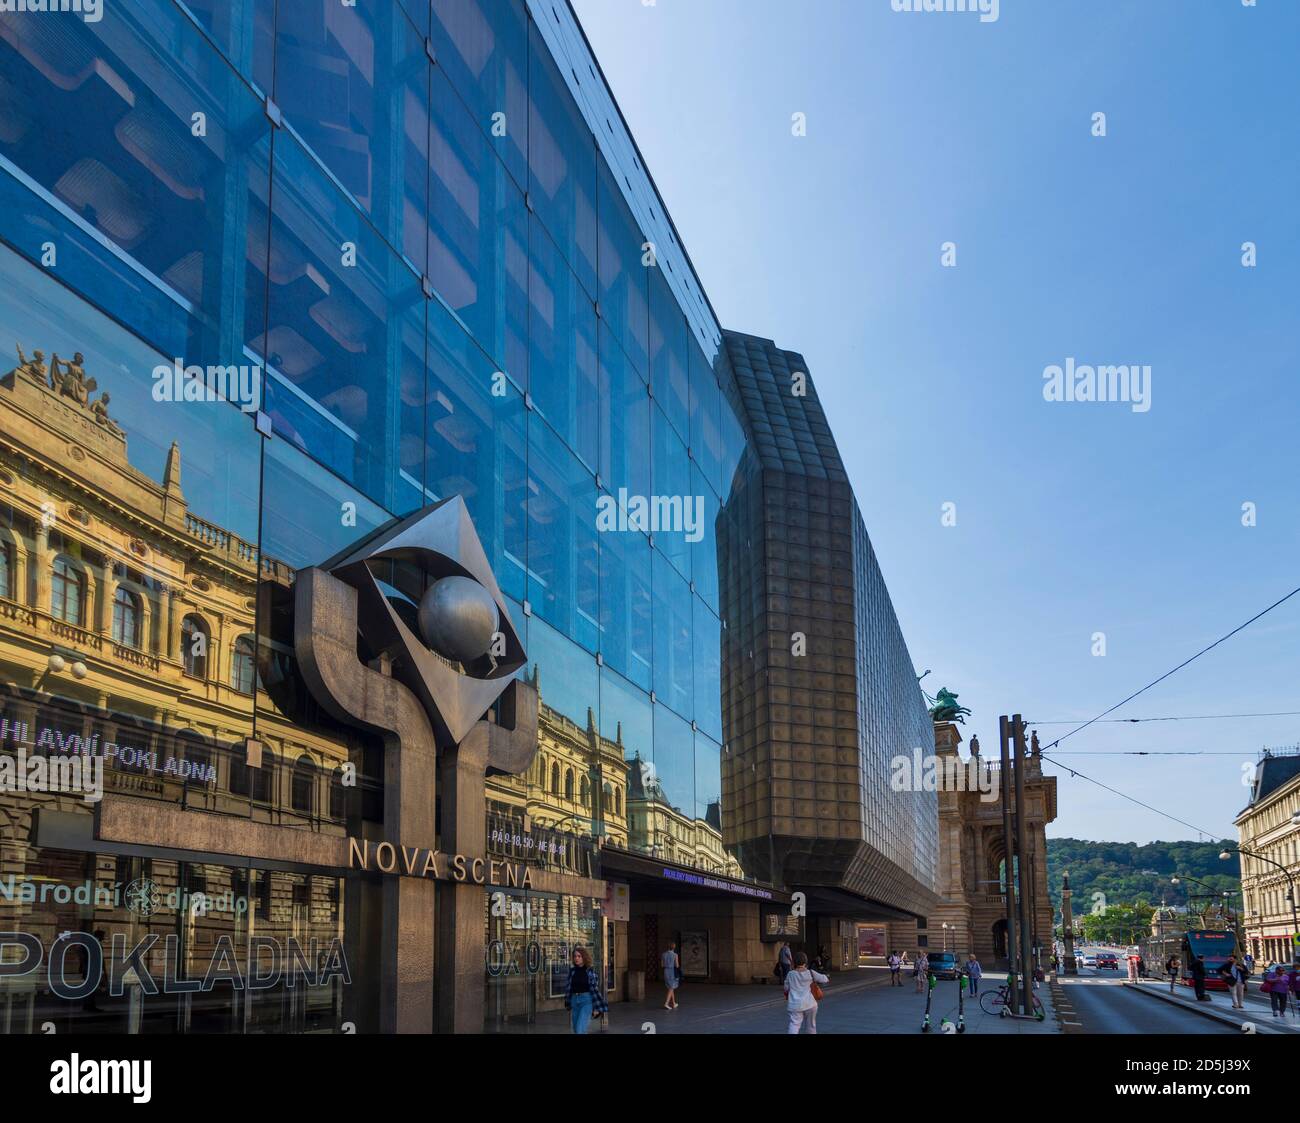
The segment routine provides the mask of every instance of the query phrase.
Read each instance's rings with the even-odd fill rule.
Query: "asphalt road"
[[[1066,998],[1074,1007],[1074,1013],[1063,1015],[1082,1023],[1082,1032],[1105,1034],[1210,1034],[1239,1035],[1239,1030],[1123,986],[1128,972],[1104,970],[1080,967],[1078,977],[1062,976],[1060,981]],[[1215,996],[1223,999],[1221,1006],[1228,1007],[1226,996]]]

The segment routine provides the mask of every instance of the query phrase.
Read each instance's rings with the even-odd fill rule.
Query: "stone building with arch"
[[[992,780],[991,799],[983,799],[979,790],[955,790],[941,785],[939,792],[939,855],[938,888],[942,903],[928,915],[925,933],[927,950],[955,950],[961,958],[970,950],[987,966],[1007,960],[1005,865],[1006,858],[1000,760],[980,752],[978,737],[972,737],[970,751],[964,756],[958,751],[963,737],[955,722],[939,722],[934,726],[938,761],[959,761],[968,776],[972,762],[987,768]],[[1025,786],[1028,884],[1031,894],[1032,941],[1045,959],[1050,956],[1053,940],[1053,911],[1048,889],[1046,827],[1057,815],[1057,778],[1044,774],[1035,741],[1025,759]],[[906,942],[907,933],[893,932]]]

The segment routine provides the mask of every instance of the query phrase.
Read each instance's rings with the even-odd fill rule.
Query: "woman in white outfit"
[[[798,1035],[806,1017],[810,1033],[816,1034],[816,1018],[818,1003],[812,992],[813,984],[825,985],[829,983],[828,977],[809,968],[807,954],[799,951],[794,958],[794,968],[786,975],[785,988],[789,1020],[788,1033]]]

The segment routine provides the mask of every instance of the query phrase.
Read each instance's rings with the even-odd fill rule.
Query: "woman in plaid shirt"
[[[572,963],[565,994],[565,1008],[571,1012],[571,1025],[574,1033],[585,1034],[593,1017],[598,1018],[608,1012],[608,1004],[602,992],[599,979],[589,950],[581,945],[574,947]]]

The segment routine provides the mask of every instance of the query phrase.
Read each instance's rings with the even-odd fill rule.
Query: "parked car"
[[[1101,969],[1118,970],[1118,958],[1116,954],[1111,952],[1105,952],[1097,955],[1095,965],[1097,969]]]
[[[955,980],[959,977],[960,968],[956,954],[949,952],[931,953],[929,960],[931,973],[938,979]]]

